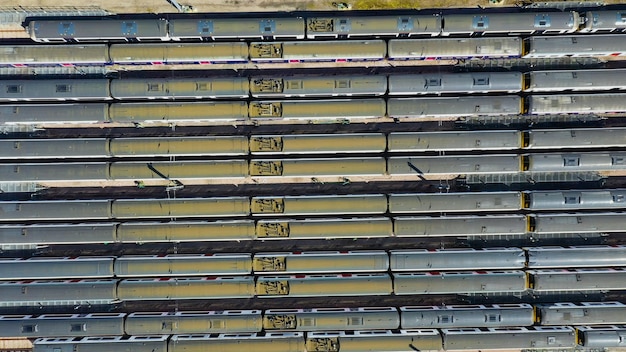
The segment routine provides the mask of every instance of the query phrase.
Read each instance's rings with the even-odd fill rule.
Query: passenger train
[[[516,12],[485,12],[462,14],[447,13],[443,14],[422,14],[413,11],[400,15],[346,16],[329,13],[303,17],[297,15],[280,16],[256,13],[249,17],[235,17],[190,15],[185,17],[165,15],[161,18],[147,19],[110,17],[106,18],[80,18],[37,19],[29,21],[27,30],[32,40],[45,43],[70,42],[139,41],[223,40],[298,39],[409,37],[491,35],[534,35],[545,34],[621,32],[626,29],[626,12],[610,10],[579,12],[522,12],[517,9],[508,9]]]
[[[622,233],[626,227],[626,218],[623,212],[606,213],[542,213],[526,215],[452,216],[432,217],[423,216],[417,217],[375,217],[282,219],[234,220],[213,221],[129,222],[17,225],[0,225],[0,239],[2,244],[31,245],[115,243],[132,243],[214,241],[234,241],[298,239],[340,239],[406,237],[420,238],[453,236],[464,238],[509,235],[523,235],[569,234],[573,235]]]
[[[536,211],[548,211],[626,210],[626,189],[601,190],[568,190],[509,192],[468,192],[446,193],[395,194],[331,195],[283,196],[181,198],[169,199],[65,200],[0,201],[0,222],[49,221],[63,220],[68,221],[89,221],[170,218],[232,218],[280,216],[337,216],[382,215],[386,214],[401,215],[464,213],[516,212],[521,210]]]
[[[601,268],[562,269],[492,270],[441,271],[377,273],[327,274],[294,274],[219,276],[199,276],[183,277],[179,276],[102,279],[28,280],[0,281],[1,307],[28,306],[55,306],[108,304],[137,301],[208,300],[255,298],[266,300],[290,297],[348,297],[424,295],[471,295],[475,294],[542,295],[558,293],[598,293],[626,290],[626,268]]]
[[[186,102],[86,103],[56,104],[0,104],[0,122],[5,125],[23,124],[43,126],[47,128],[68,126],[79,127],[83,124],[117,123],[126,126],[137,126],[206,124],[210,125],[231,124],[275,124],[284,121],[315,123],[344,123],[377,119],[383,122],[398,122],[414,120],[426,121],[458,120],[464,118],[498,116],[518,117],[523,116],[536,117],[540,116],[578,114],[609,116],[626,113],[626,93],[531,95],[523,98],[516,95],[491,96],[430,97],[343,99],[298,100],[208,101]]]
[[[493,152],[507,150],[540,151],[550,149],[586,149],[626,147],[626,128],[610,128],[535,129],[526,131],[508,130],[409,132],[332,134],[271,135],[232,136],[172,137],[52,139],[0,139],[0,157],[7,160],[96,158],[100,159],[115,158],[137,158],[165,156],[169,157],[182,156],[236,156],[281,154],[292,155],[353,154],[358,153],[371,154],[417,152],[446,153],[473,151]]]
[[[173,254],[161,256],[149,255],[124,255],[116,257],[35,257],[26,259],[14,258],[0,259],[0,281],[33,280],[136,278],[145,277],[175,276],[258,275],[357,273],[391,272],[396,273],[413,272],[488,270],[516,270],[529,269],[533,270],[570,268],[626,267],[626,246],[591,246],[504,248],[471,249],[463,248],[428,250],[421,249],[352,251],[330,251],[237,253],[199,254]]]
[[[586,302],[581,304],[567,303],[544,304],[532,306],[527,304],[429,306],[402,307],[398,309],[389,307],[346,308],[280,309],[214,312],[138,312],[129,314],[117,313],[63,314],[0,316],[1,336],[50,337],[39,342],[66,342],[73,340],[57,338],[89,336],[93,342],[97,336],[120,336],[125,334],[131,336],[170,334],[243,334],[257,333],[294,332],[352,331],[358,336],[360,332],[369,331],[428,329],[460,329],[468,332],[487,331],[516,331],[508,328],[526,327],[528,331],[544,331],[541,326],[580,325],[583,315],[588,317],[585,322],[586,326],[578,327],[578,345],[590,347],[623,347],[623,342],[616,338],[625,331],[625,326],[607,325],[613,322],[623,322],[624,305],[618,302]],[[553,324],[549,319],[559,319],[561,324]],[[542,325],[532,328],[533,322]],[[72,341],[84,341],[79,338]]]
[[[126,65],[140,64],[144,65],[189,64],[205,65],[210,64],[261,64],[282,63],[371,61],[392,60],[445,60],[507,58],[536,58],[622,56],[626,55],[626,39],[621,33],[589,36],[541,36],[524,39],[520,37],[470,38],[392,39],[388,41],[376,39],[358,40],[267,42],[167,43],[131,44],[15,45],[3,48],[3,54],[0,58],[0,66],[12,66],[16,67],[37,66]]]
[[[535,71],[524,74],[517,72],[432,73],[427,74],[381,75],[345,75],[311,76],[203,78],[160,78],[88,79],[0,80],[0,102],[84,101],[88,102],[112,100],[208,99],[279,98],[397,96],[508,93],[578,92],[626,90],[626,85],[620,77],[626,74],[626,69]]]
[[[73,182],[68,187],[88,184],[96,181],[134,182],[172,180],[189,183],[210,180],[216,184],[225,182],[229,184],[248,181],[252,178],[269,182],[294,182],[296,177],[305,177],[312,182],[324,178],[336,182],[354,177],[376,178],[411,177],[439,180],[452,179],[469,175],[489,175],[498,174],[518,175],[522,173],[566,173],[587,172],[618,175],[626,171],[626,152],[563,152],[558,153],[504,154],[457,156],[394,156],[386,157],[282,158],[278,156],[271,158],[245,160],[239,159],[164,161],[116,161],[92,162],[0,163],[0,180],[4,182],[38,182],[42,183]]]

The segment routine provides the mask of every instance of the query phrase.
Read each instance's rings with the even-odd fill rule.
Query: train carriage
[[[107,279],[77,279],[75,280],[48,280],[26,281],[10,281],[0,282],[0,306],[7,307],[32,306],[67,305],[83,305],[110,304],[117,301],[116,288],[117,280]]]
[[[55,100],[59,101],[86,100],[110,100],[109,80],[105,79],[60,79],[48,80],[39,79],[35,80],[0,80],[0,101],[5,102],[28,101],[40,101]]]
[[[348,238],[368,238],[389,237],[393,235],[393,228],[391,219],[381,217],[379,218],[326,219],[317,219],[295,220],[291,219],[277,220],[258,220],[256,226],[256,236],[260,239],[279,239],[283,238],[304,239]]]
[[[114,257],[77,257],[73,258],[65,257],[33,257],[28,259],[14,258],[8,258],[0,259],[0,280],[18,280],[41,279],[65,279],[70,278],[74,279],[83,278],[112,278],[114,274]]]
[[[560,114],[603,114],[622,113],[626,112],[626,94],[614,93],[616,94],[580,94],[558,95],[532,95],[528,97],[529,109],[529,113],[533,115]]]
[[[353,40],[351,41],[340,41],[306,42],[301,41],[293,42],[251,42],[249,48],[249,55],[250,61],[258,63],[273,62],[288,62],[288,63],[329,61],[334,62],[363,61],[376,61],[385,59],[387,50],[387,46],[384,40]]]
[[[37,339],[34,343],[33,352],[109,352],[113,349],[120,352],[168,352],[168,342],[169,336],[165,335],[159,336],[130,336],[126,337],[118,336],[73,338],[69,337],[57,338],[45,338]]]
[[[157,277],[166,274],[169,276],[226,275],[250,274],[252,271],[252,259],[250,254],[234,254],[218,253],[210,255],[180,254],[170,254],[163,256],[135,255],[124,255],[116,258],[114,265],[114,269],[116,277],[144,277],[153,276]]]
[[[110,105],[108,113],[110,122],[123,123],[135,123],[140,126],[145,123],[169,123],[192,122],[206,122],[243,121],[248,119],[248,104],[243,101],[234,101],[230,102],[197,102],[177,103],[173,102],[167,103],[118,103]]]
[[[469,193],[461,192],[459,193],[443,193],[399,194],[392,194],[388,196],[388,209],[391,214],[414,213],[479,212],[486,211],[512,211],[521,210],[524,206],[524,200],[520,192],[493,192]]]
[[[225,352],[239,352],[244,351],[267,352],[279,351],[288,352],[300,352],[304,351],[304,333],[300,332],[269,332],[267,333],[239,333],[217,334],[177,335],[172,336],[168,345],[168,352],[203,352],[210,350]]]
[[[386,149],[386,138],[384,134],[380,133],[354,133],[350,134],[329,134],[321,135],[313,134],[291,135],[255,135],[251,136],[249,141],[251,154],[306,154],[339,153],[383,153]]]
[[[452,151],[492,150],[496,151],[503,150],[521,149],[523,144],[520,132],[511,130],[509,131],[467,131],[459,132],[453,131],[431,132],[395,132],[389,133],[387,140],[389,152],[429,152]]]
[[[534,323],[534,314],[533,307],[529,304],[495,304],[493,305],[457,305],[435,306],[422,306],[400,307],[401,317],[401,324],[403,328],[462,328],[520,326],[532,326]]]
[[[532,130],[525,133],[525,138],[528,137],[527,148],[530,149],[574,148],[595,148],[626,147],[626,128],[618,128],[599,128],[577,129],[551,130]]]
[[[244,178],[248,176],[248,166],[246,160],[218,160],[216,161],[192,161],[170,162],[153,162],[148,165],[144,162],[120,162],[108,163],[108,180],[136,180],[159,179],[202,179],[221,178],[231,180],[237,178]]]
[[[616,170],[624,170],[626,167],[626,153],[614,152],[609,153],[595,152],[589,152],[587,153],[574,153],[552,154],[529,154],[522,156],[523,170],[535,172],[553,172],[574,171],[579,172],[583,171],[602,172]]]
[[[343,121],[355,118],[377,118],[384,117],[386,112],[386,102],[382,99],[336,99],[334,100],[313,100],[291,101],[252,101],[249,105],[248,116],[252,119],[281,119],[320,120],[337,119]]]
[[[439,73],[419,74],[397,75],[389,75],[389,95],[402,95],[457,94],[498,93],[496,92],[516,93],[522,91],[523,87],[523,75],[518,72],[476,72],[474,73]]]
[[[111,209],[114,218],[122,219],[145,218],[157,218],[162,217],[166,218],[187,217],[217,217],[221,218],[230,217],[240,217],[250,215],[250,205],[248,197],[222,197],[218,198],[187,198],[165,199],[118,199],[113,201]]]
[[[545,291],[583,291],[587,290],[596,291],[621,290],[626,288],[625,280],[626,276],[626,269],[621,268],[617,269],[594,268],[592,269],[543,269],[529,270],[528,272],[532,278],[530,285],[531,289],[538,292]]]
[[[124,335],[124,325],[125,313],[91,313],[89,314],[47,314],[34,317],[30,315],[16,315],[0,316],[0,336],[5,337],[14,337],[18,336],[29,337],[44,337],[55,338],[59,336],[76,337],[84,336],[88,335],[92,336],[107,335]]]
[[[74,244],[97,243],[112,243],[116,242],[116,229],[115,224],[55,224],[51,225],[6,225],[0,226],[0,242],[7,245],[24,244]]]
[[[230,43],[192,43],[170,44],[143,44],[139,46],[132,44],[111,44],[109,48],[110,60],[116,64],[152,64],[156,65],[165,64],[211,64],[244,63],[248,63],[248,46],[244,43],[232,42]]]
[[[589,33],[625,32],[626,28],[626,13],[622,10],[601,10],[597,11],[587,11],[585,14],[586,21],[583,27],[581,27],[580,32]]]
[[[390,295],[393,291],[391,277],[387,273],[367,274],[326,274],[304,275],[280,276],[258,276],[256,280],[256,295],[263,298],[298,297],[360,296],[383,295]]]
[[[250,161],[249,168],[249,175],[253,177],[262,176],[334,176],[343,177],[347,176],[378,175],[383,176],[386,172],[386,167],[385,158],[345,158],[323,159],[255,159]]]
[[[304,309],[269,309],[264,312],[263,321],[263,329],[267,331],[320,331],[343,330],[386,329],[397,329],[400,325],[399,315],[396,309],[391,307],[382,308],[370,307],[365,308],[326,308]]]
[[[626,208],[626,190],[619,189],[613,190],[582,190],[560,191],[533,191],[528,200],[529,202],[526,208],[539,211],[542,210],[561,210],[572,209],[576,210],[591,209],[622,209]]]
[[[204,299],[245,298],[251,298],[255,295],[254,284],[254,278],[250,276],[239,276],[237,277],[188,277],[166,278],[152,278],[126,279],[119,281],[117,289],[118,298],[123,301],[169,300]]]
[[[478,236],[501,235],[520,235],[525,234],[528,230],[526,217],[522,215],[492,215],[488,216],[465,216],[443,217],[394,217],[394,235],[397,237],[428,237],[451,236]]]
[[[618,35],[593,35],[591,36],[581,35],[569,36],[532,37],[525,39],[528,52],[523,53],[523,58],[543,58],[566,57],[589,57],[612,56],[621,56],[626,55],[626,37]]]
[[[521,159],[518,155],[486,155],[484,156],[426,156],[392,157],[388,157],[388,173],[391,175],[410,175],[425,176],[454,177],[467,174],[477,175],[482,174],[512,174],[520,172],[522,170]]]
[[[382,195],[342,195],[320,196],[295,196],[273,197],[252,197],[251,202],[251,214],[260,216],[269,215],[275,216],[278,215],[324,215],[335,214],[339,215],[348,214],[384,214],[387,210],[387,196]]]
[[[95,123],[108,121],[108,105],[104,103],[95,103],[91,104],[41,104],[37,105],[33,104],[0,105],[0,121],[4,124],[34,124],[41,123],[64,124]]]
[[[572,348],[576,346],[575,330],[571,327],[518,327],[496,328],[474,328],[442,329],[443,341],[443,346],[445,350],[453,350],[516,349],[557,348]]]
[[[15,67],[45,65],[50,66],[62,65],[63,66],[84,65],[105,65],[110,63],[110,59],[108,46],[104,44],[88,44],[86,45],[73,45],[69,46],[65,45],[61,46],[53,45],[5,45],[0,48],[0,65],[6,65]]]
[[[393,39],[388,41],[388,58],[391,60],[447,60],[473,58],[505,58],[518,57],[522,56],[522,42],[521,38],[515,37],[502,37],[500,38],[449,38],[427,39],[403,39],[399,40]]]
[[[394,291],[395,295],[440,294],[448,294],[497,293],[520,293],[525,291],[527,287],[527,281],[525,272],[518,270],[502,270],[498,271],[474,271],[452,272],[397,273],[393,273]]]
[[[243,310],[241,311],[221,311],[191,312],[186,311],[170,312],[135,312],[128,315],[125,320],[124,330],[125,334],[132,335],[188,334],[225,333],[239,332],[244,333],[261,331],[262,327],[262,318],[260,310]]]
[[[614,267],[626,266],[626,246],[611,246],[595,245],[593,246],[545,247],[532,247],[526,248],[528,259],[527,267],[532,268],[574,268],[611,266]]]
[[[338,273],[343,272],[347,273],[360,272],[386,272],[389,268],[389,258],[386,252],[382,251],[344,251],[340,252],[324,251],[315,251],[317,252],[273,253],[255,253],[253,260],[253,269],[256,274],[309,273]]]
[[[539,319],[542,325],[580,325],[619,324],[624,322],[624,315],[626,312],[626,305],[619,302],[585,302],[579,303],[561,302],[550,304],[540,304],[535,307],[538,321]]]
[[[387,90],[387,80],[385,76],[357,75],[335,75],[331,76],[302,76],[280,77],[250,77],[250,95],[254,97],[266,98],[269,97],[305,97],[328,96],[356,96],[365,95],[380,96],[386,94]]]
[[[578,326],[577,328],[579,344],[586,347],[599,348],[622,347],[626,347],[626,325],[613,325],[611,326]]]
[[[306,347],[307,351],[333,351],[346,352],[369,351],[391,352],[392,351],[416,351],[441,350],[441,337],[438,331],[433,329],[417,329],[413,330],[369,330],[349,332],[348,331],[338,332],[312,332],[307,334],[306,339]]]
[[[498,248],[476,249],[455,248],[451,249],[439,249],[433,250],[419,249],[393,250],[389,251],[390,261],[390,269],[392,272],[454,270],[515,269],[521,269],[525,267],[525,254],[523,250],[518,248]]]
[[[143,19],[121,20],[106,18],[104,19],[89,19],[67,20],[58,21],[52,20],[39,20],[31,21],[28,25],[28,31],[32,40],[45,43],[54,42],[63,42],[67,41],[76,42],[109,41],[113,40],[136,41],[148,40],[165,41],[169,40],[167,19]]]
[[[519,12],[515,13],[496,13],[474,14],[445,14],[445,27],[441,35],[487,35],[491,34],[508,35],[515,35],[560,34],[576,32],[579,28],[583,21],[578,12],[571,11],[569,12],[550,12],[538,13],[534,12],[528,13]]]
[[[116,79],[110,81],[111,94],[115,99],[122,100],[147,99],[201,99],[248,98],[249,94],[249,83],[247,78],[239,77],[234,77],[230,78],[145,78],[136,79],[132,78]]]
[[[232,221],[217,221],[213,222],[197,221],[192,222],[178,221],[166,223],[150,222],[141,222],[125,223],[119,224],[116,228],[117,242],[124,243],[181,242],[208,241],[240,241],[251,240],[255,238],[255,225],[253,220],[234,220]]]
[[[621,78],[626,74],[626,69],[599,69],[597,70],[581,70],[559,71],[541,71],[528,73],[527,86],[523,91],[532,92],[553,92],[574,91],[596,91],[621,90],[626,89],[626,85]]]
[[[348,38],[363,37],[404,37],[427,36],[437,36],[441,33],[442,25],[442,17],[436,13],[431,16],[414,16],[366,16],[344,17],[322,17],[306,18],[307,39],[334,38],[344,37]]]
[[[264,18],[197,18],[193,19],[185,18],[173,18],[169,20],[169,34],[171,39],[176,41],[192,39],[201,40],[211,39],[216,40],[266,39],[264,38],[279,39],[304,39],[304,20],[299,17],[292,18],[286,17],[278,17],[264,16]]]
[[[422,118],[426,117],[447,118],[456,118],[464,116],[496,116],[517,115],[522,113],[522,99],[517,96],[474,96],[470,97],[449,97],[427,98],[391,98],[387,100],[387,113],[390,118]]]
[[[583,213],[565,214],[535,214],[531,219],[533,222],[533,232],[538,234],[553,233],[606,233],[623,232],[626,225],[626,220],[625,213],[607,213],[587,214]]]

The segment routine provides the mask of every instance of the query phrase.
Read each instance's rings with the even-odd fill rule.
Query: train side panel
[[[239,277],[215,277],[181,278],[141,279],[125,279],[120,281],[118,285],[118,296],[120,300],[134,301],[141,300],[166,300],[189,299],[212,299],[235,298],[250,298],[254,296],[254,281],[252,277],[248,276],[243,276]]]
[[[126,319],[125,329],[125,333],[129,335],[156,334],[198,334],[213,333],[256,332],[261,331],[262,327],[261,310],[245,310],[243,311],[219,311],[197,312],[170,312],[164,313],[154,312],[137,312],[129,314]]]
[[[317,252],[277,253],[258,253],[254,255],[253,262],[253,266],[254,272],[258,274],[285,273],[321,273],[344,272],[348,273],[355,272],[386,272],[389,268],[388,256],[386,252],[382,251],[359,251],[337,252],[315,251]]]
[[[255,225],[253,221],[247,220],[234,220],[236,221],[199,222],[187,222],[153,223],[145,222],[120,224],[117,233],[119,242],[126,243],[165,242],[213,241],[231,241],[252,240],[255,236]]]
[[[350,296],[389,295],[393,292],[391,279],[388,274],[350,274],[334,275],[330,274],[320,275],[271,276],[261,276],[257,277],[256,288],[256,292],[259,297],[270,298],[275,298],[287,296],[294,297],[307,297]]]
[[[392,221],[388,218],[360,218],[356,219],[318,219],[296,220],[259,220],[256,225],[256,236],[260,239],[278,239],[283,238],[306,239],[358,238],[383,237],[389,237],[393,236]]]
[[[397,329],[400,325],[399,315],[396,309],[391,307],[383,308],[371,308],[327,308],[305,309],[270,309],[265,311],[263,318],[263,329],[268,330],[322,331],[327,330],[351,330],[374,329]]]
[[[115,262],[115,272],[117,277],[135,277],[160,276],[165,273],[172,276],[215,275],[227,275],[250,274],[252,270],[252,262],[250,254],[220,254],[211,255],[173,254],[162,256],[128,255],[118,257]]]

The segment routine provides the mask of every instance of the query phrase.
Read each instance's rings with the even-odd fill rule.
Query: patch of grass
[[[352,5],[352,10],[367,10],[390,9],[415,9],[420,8],[422,1],[420,0],[355,0],[347,2]]]

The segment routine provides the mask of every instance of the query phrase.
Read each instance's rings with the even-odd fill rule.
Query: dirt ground
[[[194,12],[240,12],[273,11],[316,10],[330,10],[337,9],[336,3],[342,2],[348,5],[353,9],[370,9],[393,8],[397,9],[406,8],[419,9],[449,7],[468,7],[515,6],[520,0],[502,0],[498,3],[493,3],[489,0],[177,0],[182,5],[193,6]],[[21,7],[30,8],[34,7],[85,6],[96,6],[114,13],[155,13],[178,12],[167,0],[93,0],[89,1],[77,0],[0,0],[0,6]],[[626,2],[623,0],[606,0],[605,3]]]

